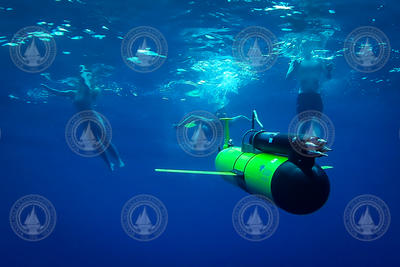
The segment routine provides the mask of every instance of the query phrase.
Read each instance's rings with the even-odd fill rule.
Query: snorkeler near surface
[[[300,86],[297,102],[297,115],[305,111],[314,110],[323,113],[323,103],[321,95],[321,81],[324,75],[327,79],[331,79],[331,72],[333,67],[332,63],[328,63],[313,57],[313,50],[310,46],[306,46],[303,50],[303,60],[295,59],[291,61],[286,77],[286,79],[295,78],[299,80]]]
[[[72,99],[75,106],[78,112],[85,111],[93,111],[93,116],[95,116],[97,121],[103,125],[105,124],[102,119],[97,114],[93,109],[94,103],[101,90],[98,86],[93,85],[93,77],[92,73],[87,70],[84,65],[81,65],[81,74],[79,79],[79,83],[77,89],[69,90],[59,90],[51,88],[45,84],[41,84],[46,90],[55,95],[67,97]],[[124,167],[125,165],[121,158],[117,149],[114,145],[110,142],[108,146],[101,155],[101,156],[108,165],[111,170],[113,171],[115,167],[115,162],[114,164],[112,159],[118,162],[119,167]],[[98,131],[93,131],[95,137],[99,140],[101,135]]]
[[[310,44],[304,44],[303,49],[303,59],[295,59],[291,61],[286,77],[286,79],[296,78],[299,81],[300,87],[297,99],[297,105],[296,109],[298,118],[301,120],[306,116],[303,112],[311,111],[315,111],[319,112],[312,119],[308,127],[304,127],[300,134],[302,134],[304,138],[309,138],[319,134],[315,129],[318,129],[317,122],[321,117],[323,110],[323,103],[321,95],[321,83],[324,77],[329,80],[331,77],[331,73],[333,66],[331,62],[326,62],[319,58],[313,56],[314,51]]]

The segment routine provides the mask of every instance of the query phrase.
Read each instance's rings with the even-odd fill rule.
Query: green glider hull
[[[243,188],[250,193],[255,194],[260,194],[272,199],[271,186],[272,177],[279,166],[289,159],[286,157],[270,154],[262,153],[258,154],[242,152],[239,147],[230,147],[219,152],[215,160],[216,170],[220,172],[232,172],[237,174],[237,176],[227,176],[223,177],[230,182]]]

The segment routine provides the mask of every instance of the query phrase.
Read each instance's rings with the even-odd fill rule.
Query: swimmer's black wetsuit
[[[305,92],[307,93],[302,93],[298,94],[297,103],[297,114],[299,114],[305,111],[315,110],[316,111],[323,112],[323,105],[322,98],[320,94],[315,92]]]

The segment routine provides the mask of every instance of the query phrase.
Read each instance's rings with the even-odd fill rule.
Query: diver
[[[195,114],[192,114],[183,119],[181,122],[173,124],[174,129],[178,129],[183,127],[186,128],[192,128],[196,127],[195,131],[194,131],[192,139],[196,139],[200,136],[204,135],[209,137],[220,133],[222,138],[223,121],[228,120],[231,124],[239,119],[245,119],[251,122],[251,119],[243,115],[239,115],[234,117],[228,117],[226,111],[224,107],[222,107],[215,112],[213,117],[207,117]],[[220,132],[214,128],[219,128],[218,125],[220,126],[221,132]],[[228,140],[231,142],[233,140]]]
[[[331,79],[331,73],[333,66],[331,62],[326,62],[319,58],[313,56],[314,53],[311,45],[307,43],[303,45],[303,59],[299,60],[297,58],[291,61],[286,77],[286,79],[297,78],[299,82],[300,86],[297,99],[297,105],[296,109],[299,121],[304,119],[303,112],[308,111],[316,111],[322,114],[323,110],[323,103],[321,95],[321,83],[323,78]],[[316,116],[311,119],[309,123],[305,124],[299,133],[306,139],[318,135],[318,131],[317,122],[321,116],[317,114]],[[311,149],[313,142],[306,142],[311,144],[310,150]]]
[[[313,57],[313,49],[309,46],[305,46],[303,50],[303,60],[296,59],[291,61],[286,77],[286,79],[297,78],[300,84],[300,87],[297,100],[297,114],[300,114],[305,111],[314,110],[323,113],[323,103],[321,95],[321,81],[324,76],[329,80],[331,77],[331,72],[333,67],[332,63],[328,63]]]
[[[68,97],[72,99],[75,106],[78,112],[90,110],[93,111],[94,103],[101,90],[93,84],[93,77],[92,73],[87,70],[84,65],[81,65],[81,73],[78,84],[77,89],[73,90],[58,90],[51,88],[45,84],[41,84],[47,91],[55,95]],[[119,167],[124,167],[125,165],[120,156],[116,147],[110,142],[109,146],[104,151],[101,155],[104,160],[113,172],[115,165],[112,160],[113,157],[118,163]],[[105,123],[100,118],[95,111],[93,114],[101,125]],[[93,131],[96,139],[100,139],[98,131]]]
[[[189,116],[180,122],[172,125],[174,128],[178,128],[182,126],[188,127],[193,126],[195,126],[197,122],[202,123],[207,123],[205,124],[212,123],[216,123],[220,121],[220,120],[224,118],[228,118],[227,113],[224,107],[223,107],[219,109],[214,113],[215,118],[207,118],[203,116],[193,114]],[[228,119],[230,119],[232,123],[233,122],[237,120],[242,118],[251,121],[251,119],[243,115],[239,115]]]

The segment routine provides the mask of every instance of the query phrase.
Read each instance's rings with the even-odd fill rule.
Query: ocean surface
[[[295,266],[399,266],[398,252],[400,209],[399,187],[400,134],[400,47],[399,2],[394,0],[304,1],[213,1],[59,0],[1,0],[0,5],[0,51],[1,61],[0,120],[0,266]],[[279,208],[279,226],[271,236],[261,241],[248,241],[236,232],[232,222],[232,214],[237,202],[250,194],[224,181],[219,175],[156,173],[155,168],[215,171],[215,152],[205,156],[192,156],[179,145],[176,126],[188,113],[201,110],[214,114],[222,108],[227,116],[250,115],[256,110],[265,130],[285,133],[296,114],[296,100],[299,88],[298,81],[285,79],[290,61],[301,56],[301,45],[308,42],[316,44],[316,55],[333,64],[332,79],[320,81],[325,114],[333,123],[334,141],[328,156],[315,159],[318,164],[334,166],[326,170],[331,188],[329,199],[321,209],[309,215],[294,215]],[[41,83],[60,90],[74,90],[80,76],[81,64],[93,74],[101,90],[93,109],[105,116],[112,127],[112,142],[117,148],[126,167],[111,170],[100,157],[83,157],[71,149],[66,140],[67,123],[77,112],[72,100],[45,91]],[[153,240],[144,242],[128,235],[121,224],[121,212],[127,201],[141,194],[154,196],[162,202],[169,214],[165,230]],[[390,212],[390,224],[385,232],[374,241],[363,241],[353,237],[347,230],[344,221],[345,208],[353,198],[364,194],[374,195],[385,202]],[[25,240],[15,232],[11,218],[14,205],[18,199],[29,195],[40,195],[51,202],[57,214],[56,226],[48,236],[35,242]],[[390,43],[390,55],[380,69],[366,72],[356,70],[344,56],[345,40],[353,30],[363,26],[372,26],[385,34]],[[277,57],[266,70],[257,71],[234,56],[236,38],[240,32],[251,26],[263,27],[275,36],[279,46],[272,53]],[[41,27],[49,36],[36,34],[39,53],[53,41],[56,45],[56,56],[46,69],[34,72],[17,65],[11,51],[21,45],[14,35],[27,26]],[[165,41],[162,52],[157,54],[153,48],[143,51],[161,62],[157,69],[143,72],[132,68],[139,58],[124,55],[124,43],[130,30],[143,26],[155,28]],[[231,136],[235,145],[240,145],[241,137],[252,125],[242,118],[231,125]],[[375,222],[389,219],[378,215],[371,209],[372,218]],[[45,217],[38,206],[35,210],[42,225]],[[30,208],[22,216],[21,223],[27,225]]]

